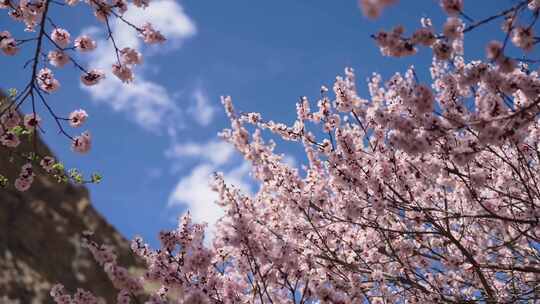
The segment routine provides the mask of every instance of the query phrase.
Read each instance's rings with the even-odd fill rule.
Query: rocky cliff
[[[51,286],[58,282],[62,282],[71,293],[77,286],[92,291],[108,300],[107,303],[115,303],[116,293],[104,272],[93,259],[87,249],[80,247],[80,235],[85,230],[95,231],[95,236],[98,241],[112,245],[116,248],[120,265],[136,265],[130,251],[128,242],[92,206],[87,188],[80,186],[58,183],[53,179],[38,172],[32,187],[27,192],[18,192],[12,185],[5,188],[0,188],[0,303],[52,303],[49,293]],[[20,172],[21,162],[11,156],[9,150],[0,146],[0,173],[6,175],[12,182]],[[52,155],[47,147],[38,139],[37,148],[40,153]],[[34,149],[28,145],[20,145],[19,151]]]

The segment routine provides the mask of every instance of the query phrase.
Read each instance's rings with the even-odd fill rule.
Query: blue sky
[[[211,204],[213,197],[207,186],[208,174],[215,170],[223,171],[231,182],[241,184],[246,190],[253,189],[248,177],[249,169],[232,149],[218,141],[216,133],[228,125],[219,100],[220,95],[231,95],[238,110],[261,112],[265,118],[290,123],[295,119],[295,104],[300,96],[306,95],[315,103],[321,84],[331,87],[333,79],[348,65],[356,70],[360,95],[367,96],[366,78],[374,72],[387,76],[403,71],[411,64],[415,65],[422,80],[429,80],[430,50],[423,49],[415,56],[399,60],[383,57],[368,35],[400,23],[410,30],[419,27],[419,17],[430,17],[439,29],[444,17],[435,0],[405,1],[387,10],[379,20],[371,21],[363,17],[354,0],[325,1],[321,0],[230,1],[172,0],[153,0],[154,5],[146,11],[135,9],[126,18],[142,22],[148,14],[156,21],[156,28],[168,35],[169,43],[158,47],[140,46],[144,56],[144,63],[136,72],[137,81],[129,87],[118,85],[110,74],[105,87],[92,91],[80,89],[78,71],[70,67],[53,71],[62,83],[62,89],[47,99],[61,115],[79,108],[86,109],[90,117],[86,127],[95,138],[92,152],[83,156],[72,153],[67,140],[56,132],[50,119],[45,124],[47,142],[68,166],[76,166],[85,172],[100,171],[105,178],[102,184],[89,186],[94,206],[129,239],[138,233],[154,244],[159,230],[175,226],[175,218],[190,205],[198,219],[211,219],[217,216],[217,207]],[[90,66],[110,63],[112,54],[105,50],[110,46],[103,38],[103,30],[83,3],[74,9],[55,6],[53,15],[57,24],[70,30],[73,36],[87,31],[99,39],[99,52],[89,56],[80,56],[80,60]],[[32,50],[28,45],[16,59],[0,56],[0,88],[21,87],[29,77],[29,70],[21,68]],[[505,38],[501,32],[497,32],[500,22],[468,35],[465,44],[467,59],[482,58],[486,37]],[[480,19],[511,5],[516,1],[501,0],[497,1],[467,1],[465,10],[469,16]],[[18,38],[27,35],[3,13],[0,19],[0,30],[8,29]],[[287,144],[277,150],[288,155],[298,163],[302,161],[302,151],[298,145]],[[131,43],[140,44],[131,33],[120,26],[115,26],[119,41],[127,46]]]

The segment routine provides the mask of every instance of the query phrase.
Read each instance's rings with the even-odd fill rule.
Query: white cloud
[[[128,113],[138,124],[147,129],[155,131],[165,127],[169,132],[179,127],[178,123],[181,113],[180,109],[176,104],[173,97],[165,87],[147,78],[144,72],[153,68],[144,62],[140,68],[136,69],[134,83],[124,84],[111,73],[111,65],[116,62],[115,52],[111,42],[103,35],[97,40],[98,48],[90,54],[89,67],[102,69],[107,72],[107,78],[94,87],[82,86],[90,95],[94,101],[109,104],[114,110]],[[196,33],[196,27],[177,2],[173,0],[158,0],[152,2],[150,6],[143,10],[130,5],[128,12],[124,15],[125,19],[137,25],[142,25],[147,22],[151,22],[155,28],[163,33],[168,40],[165,44],[156,48],[144,47],[142,41],[135,30],[120,20],[116,19],[111,24],[114,38],[119,48],[130,47],[137,49],[147,58],[154,50],[168,50],[180,46],[183,41]],[[82,32],[95,34],[100,31],[96,28],[88,28]]]
[[[234,153],[234,148],[229,144],[220,140],[213,140],[202,144],[193,142],[179,143],[175,144],[165,152],[167,157],[176,159],[188,157],[198,158],[203,161],[208,161],[217,166],[223,165],[229,161],[230,161]]]
[[[215,203],[218,198],[217,193],[211,190],[210,184],[214,172],[219,171],[217,168],[208,163],[197,165],[187,176],[181,178],[170,195],[168,203],[169,207],[179,206],[190,212],[195,222],[205,222],[209,224],[207,231],[207,241],[211,241],[215,233],[215,222],[224,215],[223,209]],[[223,174],[227,184],[231,184],[240,189],[246,194],[250,193],[250,187],[247,179],[250,169],[248,164],[244,163]]]
[[[211,122],[217,109],[218,108],[210,104],[208,97],[201,89],[196,89],[193,93],[193,98],[194,104],[189,107],[188,112],[200,125],[205,126],[209,125]]]
[[[174,206],[178,205],[182,206],[186,206],[191,213],[195,221],[205,221],[209,223],[213,223],[222,216],[223,212],[214,202],[217,198],[217,196],[210,188],[210,179],[215,169],[215,168],[208,164],[203,164],[194,168],[190,173],[190,174],[180,179],[170,196],[168,204],[170,206]]]
[[[236,186],[242,191],[247,194],[251,193],[251,188],[249,180],[250,164],[244,161],[240,161],[234,157],[234,151],[231,145],[227,143],[219,141],[210,141],[204,144],[188,143],[182,145],[178,144],[166,153],[168,157],[179,159],[190,157],[197,157],[201,161],[186,175],[181,177],[176,186],[169,196],[168,207],[180,207],[191,212],[194,221],[199,222],[206,222],[209,224],[207,242],[211,240],[215,232],[215,222],[223,215],[223,211],[215,202],[218,198],[217,193],[211,190],[210,185],[213,173],[219,171],[223,172],[226,183]]]

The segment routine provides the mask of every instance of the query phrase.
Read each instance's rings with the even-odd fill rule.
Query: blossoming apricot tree
[[[59,26],[50,16],[54,9],[67,9],[78,4],[79,0],[66,0],[65,3],[54,0],[0,0],[0,9],[7,10],[7,14],[16,22],[22,23],[29,37],[15,37],[8,31],[0,31],[0,50],[7,56],[15,56],[24,45],[33,46],[33,55],[24,66],[30,66],[29,81],[20,91],[11,89],[8,96],[2,96],[0,111],[0,148],[16,149],[23,140],[35,140],[37,131],[42,130],[42,119],[39,114],[39,107],[43,108],[55,123],[58,129],[71,143],[71,148],[74,152],[87,153],[91,147],[91,135],[87,131],[77,136],[72,136],[65,128],[65,123],[74,128],[81,127],[89,116],[83,109],[73,111],[68,117],[59,116],[46,99],[60,88],[60,83],[56,78],[52,69],[59,69],[70,63],[81,72],[80,80],[84,85],[93,86],[105,77],[104,71],[86,68],[78,62],[76,53],[84,54],[93,51],[98,47],[95,41],[87,35],[81,35],[73,39],[71,33],[66,29]],[[125,83],[133,81],[133,66],[141,63],[142,57],[138,51],[127,46],[118,46],[114,38],[110,25],[111,19],[118,19],[137,31],[146,44],[162,43],[166,38],[150,24],[136,25],[125,19],[122,15],[129,9],[146,8],[149,4],[149,0],[134,0],[130,6],[126,0],[85,0],[84,3],[99,21],[103,23],[108,33],[108,38],[114,47],[116,59],[111,72]],[[32,185],[34,165],[62,181],[72,180],[79,183],[88,182],[99,182],[101,177],[95,173],[90,180],[85,180],[80,172],[74,169],[65,174],[63,165],[47,155],[41,155],[34,144],[34,151],[27,153],[12,153],[26,162],[19,176],[14,182],[14,186],[21,191],[25,191]],[[31,103],[31,112],[24,115],[22,120],[20,116],[21,106],[25,103]],[[9,180],[0,174],[0,182],[6,187]]]
[[[383,84],[382,76],[374,75],[369,81],[369,97],[363,99],[357,91],[354,73],[350,68],[334,82],[331,95],[324,86],[314,111],[305,97],[297,105],[297,119],[292,126],[264,120],[259,113],[237,113],[229,96],[222,99],[232,126],[221,133],[252,165],[253,176],[261,185],[255,196],[246,196],[216,173],[214,187],[219,194],[218,204],[225,210],[211,247],[203,245],[205,225],[191,222],[189,213],[182,217],[178,229],[160,233],[161,249],[153,250],[138,237],[132,242],[132,250],[148,264],[143,277],[134,277],[118,264],[112,248],[95,243],[90,232],[84,235],[85,244],[119,290],[118,303],[140,302],[144,282],[157,282],[162,287],[142,301],[149,303],[540,303],[540,155],[539,144],[540,78],[527,56],[540,39],[533,34],[539,16],[540,0],[520,0],[506,10],[476,21],[465,14],[463,0],[440,0],[441,8],[448,17],[439,34],[427,17],[422,20],[421,27],[407,37],[402,27],[372,35],[384,56],[402,57],[412,55],[421,47],[432,48],[431,83],[421,83],[414,69],[395,75]],[[58,67],[72,59],[65,51],[70,39],[68,32],[58,29],[50,35],[44,31],[49,0],[23,3],[11,9],[21,14],[29,29],[39,25],[41,39],[50,39],[58,52],[47,56]],[[467,62],[464,58],[463,35],[487,23],[502,21],[502,38],[487,43],[485,60]],[[303,144],[308,161],[301,171],[288,165],[274,151],[274,144],[262,138],[265,130],[283,138]],[[40,50],[38,45],[31,83],[12,99],[14,103],[57,89],[58,85],[50,69],[37,70]],[[78,290],[73,296],[58,284],[50,293],[57,303],[98,303],[98,299],[88,291]],[[131,80],[129,66],[140,61],[137,52],[117,48],[118,64],[114,73],[125,81]],[[110,16],[120,18],[125,2],[96,2],[88,0],[96,15],[107,24]],[[376,17],[396,0],[361,0],[360,5],[368,17]],[[18,41],[4,33],[1,47],[7,55],[15,53]],[[73,139],[74,150],[85,153],[90,141],[89,134]],[[90,86],[104,76],[101,72],[84,70],[82,81]],[[136,29],[150,42],[163,40],[150,26]],[[74,48],[88,50],[94,47],[92,41],[80,36]],[[74,126],[82,123],[87,116],[79,110],[68,119]],[[38,116],[32,115],[23,121],[26,129],[39,127]],[[18,140],[12,131],[4,130],[4,145],[13,145]],[[514,46],[526,53],[523,59],[513,58],[506,51]],[[19,120],[8,114],[2,123],[17,127]],[[24,177],[32,174],[28,167],[23,167],[21,188],[25,188]],[[315,124],[322,132],[309,131]]]

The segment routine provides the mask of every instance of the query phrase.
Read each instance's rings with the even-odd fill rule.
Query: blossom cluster
[[[404,36],[405,28],[399,25],[390,31],[381,31],[373,36],[383,55],[397,57],[410,56],[417,52],[417,46],[431,47],[435,58],[442,61],[463,55],[462,35],[494,19],[490,17],[470,24],[466,26],[461,17],[467,20],[471,20],[463,11],[464,7],[463,0],[446,0],[440,2],[440,6],[447,15],[447,19],[443,26],[442,34],[436,35],[430,18],[422,18],[422,27],[414,31],[410,37]],[[520,2],[510,9],[495,17],[506,17],[500,28],[505,34],[504,42],[494,40],[488,43],[486,50],[488,59],[498,64],[502,70],[511,71],[516,67],[516,60],[504,55],[507,39],[516,47],[526,52],[530,52],[538,42],[534,32],[534,25],[537,19],[530,25],[519,24],[519,15],[523,13],[524,8],[528,7],[535,17],[540,8],[535,1],[525,0]],[[378,0],[361,1],[361,7],[366,15],[374,17],[378,16],[381,10],[396,1]]]
[[[66,28],[59,26],[58,20],[52,20],[53,11],[63,6],[74,6],[82,2],[106,29],[108,39],[114,47],[114,53],[109,55],[117,57],[117,61],[112,66],[112,74],[122,81],[128,83],[134,80],[133,67],[142,63],[142,54],[129,46],[117,46],[111,27],[111,22],[117,20],[126,24],[139,34],[142,40],[147,44],[163,43],[166,39],[151,23],[136,25],[125,19],[124,14],[130,9],[144,9],[150,5],[150,0],[135,0],[129,2],[125,0],[83,0],[66,0],[65,4],[52,0],[0,0],[0,10],[5,10],[12,20],[23,25],[26,33],[19,36],[0,28],[0,49],[5,56],[16,56],[21,48],[28,45],[35,48],[31,52],[35,55],[27,61],[31,71],[30,80],[22,89],[7,98],[0,109],[0,143],[2,148],[15,149],[21,142],[21,136],[28,132],[20,132],[20,120],[19,113],[24,103],[31,103],[32,113],[26,114],[35,116],[34,125],[28,126],[25,118],[26,130],[35,134],[43,129],[36,108],[36,103],[41,103],[62,134],[71,141],[71,150],[80,153],[87,153],[91,147],[91,136],[87,131],[75,137],[63,127],[66,122],[73,128],[81,127],[88,118],[87,113],[82,109],[74,111],[66,117],[58,114],[48,101],[49,95],[61,89],[61,83],[55,75],[60,69],[70,64],[80,71],[80,80],[83,85],[92,86],[99,84],[106,76],[104,71],[90,67],[85,67],[78,60],[99,47],[94,39],[88,34],[74,35]],[[26,184],[17,179],[16,189],[27,189]]]
[[[429,19],[422,20],[422,28],[410,39],[404,39],[402,27],[374,36],[385,55],[398,56],[413,54],[416,46],[423,45],[433,47],[431,81],[423,84],[413,67],[384,81],[381,75],[374,74],[368,80],[369,95],[362,97],[357,89],[354,69],[347,68],[342,76],[337,77],[331,89],[323,86],[315,103],[303,96],[296,106],[297,119],[290,125],[265,120],[260,113],[237,113],[230,97],[223,97],[222,101],[231,126],[219,134],[251,164],[251,174],[260,187],[255,195],[247,195],[225,181],[221,174],[215,174],[213,186],[218,195],[217,204],[225,213],[217,224],[215,237],[207,248],[203,243],[205,225],[192,222],[189,213],[182,217],[177,229],[160,233],[160,249],[153,249],[140,238],[133,240],[132,250],[146,262],[146,271],[137,281],[125,275],[110,275],[124,304],[132,286],[149,281],[161,286],[146,297],[146,303],[523,303],[537,303],[540,283],[540,109],[540,75],[526,64],[504,54],[505,44],[489,43],[485,60],[467,61],[464,55],[464,34],[478,26],[467,25],[462,0],[440,0],[440,6],[447,16],[442,33],[436,33]],[[538,12],[538,1],[520,1],[507,11],[473,23],[482,25],[509,14],[513,21],[506,32],[516,46],[528,51],[527,37],[514,39],[519,15],[527,10]],[[265,138],[266,134],[303,145],[307,161],[301,168],[292,167],[275,151],[276,143]],[[89,249],[108,273],[117,265],[109,250],[94,243]],[[387,5],[389,1],[371,1],[373,5]]]

